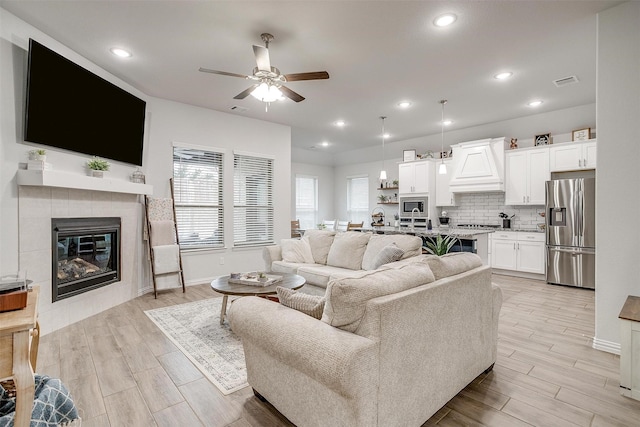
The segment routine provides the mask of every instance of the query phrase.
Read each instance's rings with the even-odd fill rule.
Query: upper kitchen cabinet
[[[537,148],[514,150],[506,153],[506,178],[505,201],[506,205],[545,205],[545,182],[550,179],[549,152],[549,147],[535,147]]]
[[[505,137],[500,137],[460,143],[452,146],[453,155],[452,164],[453,173],[450,183],[450,189],[452,193],[504,191],[505,145]]]
[[[424,194],[432,192],[431,189],[435,186],[434,165],[432,161],[424,160],[422,161],[418,161],[402,163],[399,164],[399,194]]]
[[[584,142],[573,142],[554,145],[550,147],[550,172],[579,170],[596,168],[596,140],[592,139]]]
[[[436,172],[435,176],[436,186],[436,206],[456,206],[456,201],[455,194],[450,191],[450,187],[449,185],[453,174],[452,159],[445,159],[435,161],[435,169],[437,169],[442,161],[447,165],[447,174],[441,174]]]

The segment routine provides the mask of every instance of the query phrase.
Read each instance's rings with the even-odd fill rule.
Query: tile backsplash
[[[515,214],[511,221],[511,228],[518,229],[537,229],[537,224],[544,223],[544,218],[539,215],[540,212],[544,212],[544,206],[505,206],[505,193],[468,193],[456,195],[457,206],[438,208],[439,215],[444,210],[450,218],[450,222],[453,226],[460,224],[481,224],[502,225],[502,219],[497,215],[502,211],[510,216]]]

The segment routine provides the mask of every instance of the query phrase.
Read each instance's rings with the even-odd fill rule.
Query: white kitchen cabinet
[[[625,396],[638,400],[640,400],[640,297],[636,296],[628,296],[619,315],[621,326],[620,378],[620,393]]]
[[[528,232],[513,232],[501,231],[492,234],[491,266],[493,268],[539,274],[545,274],[545,237],[544,233]]]
[[[525,149],[506,152],[506,178],[505,205],[545,205],[545,182],[550,179],[549,156],[549,147],[539,147],[541,148]]]
[[[583,142],[575,142],[558,144],[550,147],[550,172],[581,170],[584,169],[596,169],[596,140],[590,140]]]
[[[434,184],[433,170],[434,172],[433,162],[426,160],[422,161],[408,162],[399,164],[399,194],[406,194],[419,193],[424,194],[430,192],[430,186]]]
[[[456,206],[456,201],[455,194],[451,192],[449,184],[453,173],[452,160],[450,159],[444,159],[444,162],[447,167],[447,174],[440,174],[438,170],[442,160],[435,161],[435,165],[436,197],[435,196],[436,206]]]

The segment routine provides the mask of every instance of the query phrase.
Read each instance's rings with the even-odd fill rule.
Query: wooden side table
[[[37,322],[39,290],[39,286],[34,286],[28,293],[27,305],[24,309],[0,313],[0,378],[12,377],[16,387],[16,410],[14,422],[14,427],[29,427],[33,405],[35,387],[34,382],[34,371],[36,363],[39,340],[39,326]],[[29,339],[32,334],[34,339]]]
[[[640,400],[640,297],[636,296],[629,296],[626,301],[619,315],[621,322],[621,343],[620,366],[620,391],[622,395],[638,400]]]

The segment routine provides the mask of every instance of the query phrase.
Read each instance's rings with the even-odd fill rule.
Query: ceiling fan
[[[304,101],[304,97],[285,86],[284,83],[295,81],[309,80],[328,79],[330,75],[325,71],[312,72],[289,74],[282,74],[278,68],[271,66],[268,47],[274,36],[268,33],[264,33],[260,35],[266,46],[253,45],[253,49],[257,65],[254,69],[252,75],[245,75],[203,68],[199,68],[199,72],[204,72],[248,79],[254,81],[254,84],[234,97],[234,99],[245,99],[249,94],[264,102],[269,103],[277,100],[284,96],[296,102]]]

